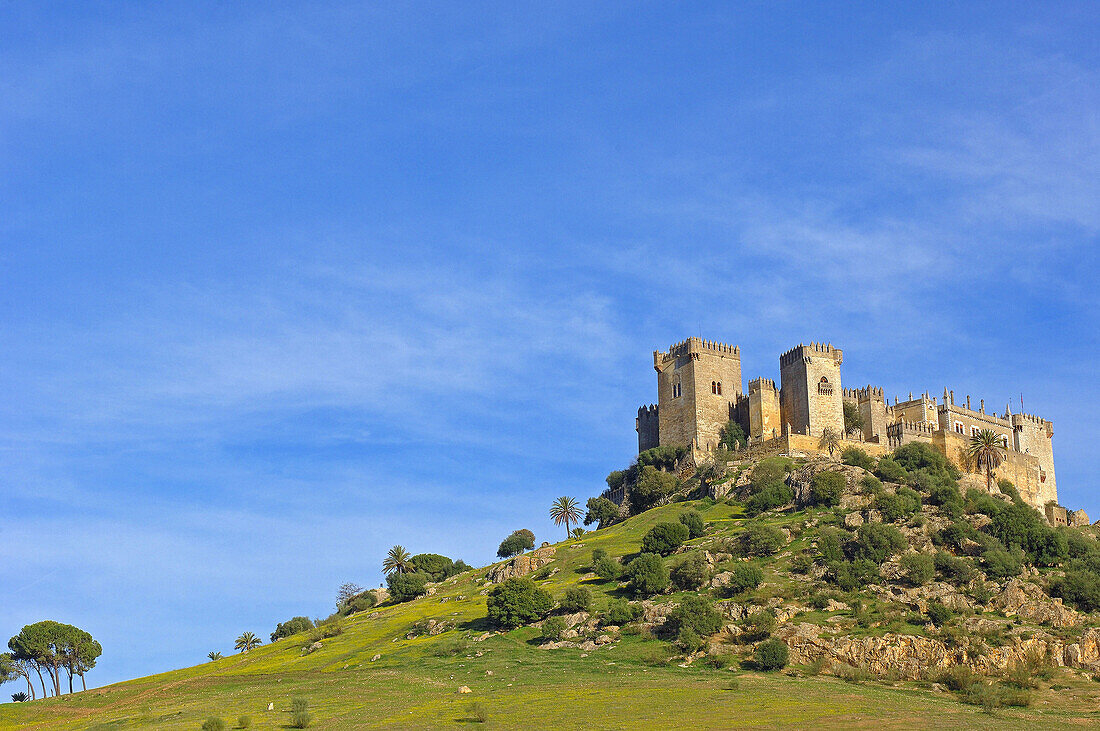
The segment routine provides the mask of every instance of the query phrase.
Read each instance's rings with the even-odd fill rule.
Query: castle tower
[[[742,392],[740,351],[738,347],[696,338],[691,338],[670,347],[669,352],[654,351],[654,367],[658,376],[658,433],[660,446],[695,446],[702,449],[712,449],[717,446],[722,429],[730,419],[732,407]]]
[[[765,378],[758,378],[749,382],[747,403],[749,428],[747,434],[754,439],[762,438],[767,439],[783,434],[783,424],[781,416],[780,393],[773,380]]]
[[[1056,484],[1053,457],[1053,422],[1028,414],[1010,414],[1014,432],[1013,440],[1016,451],[1029,454],[1037,458],[1040,467],[1039,482],[1039,492],[1035,504],[1041,505],[1050,500],[1057,500]]]
[[[783,423],[790,425],[792,433],[820,436],[827,427],[843,435],[844,429],[840,368],[843,358],[843,352],[830,344],[812,343],[809,345],[800,345],[784,353],[780,359],[781,387],[781,407]]]

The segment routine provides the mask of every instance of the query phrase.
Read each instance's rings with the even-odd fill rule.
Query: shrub
[[[496,553],[497,557],[502,558],[509,558],[534,548],[534,533],[526,529],[522,529],[513,532],[501,542]]]
[[[875,467],[875,461],[867,452],[860,448],[856,447],[848,447],[841,452],[841,461],[845,464],[859,467],[871,472]]]
[[[603,548],[594,548],[591,553],[593,565],[602,558],[606,558],[608,555],[607,551]]]
[[[723,428],[720,437],[720,445],[730,450],[735,450],[747,444],[747,438],[741,424],[731,419]]]
[[[931,623],[941,627],[945,625],[953,616],[951,610],[939,602],[930,602],[926,613]]]
[[[952,556],[945,551],[938,551],[933,558],[935,568],[945,579],[957,585],[963,585],[969,582],[973,574],[972,566],[966,559]]]
[[[238,722],[237,729],[247,729],[251,727],[252,723],[251,717],[247,715],[240,715],[238,718]]]
[[[395,602],[403,602],[411,600],[422,595],[426,592],[426,585],[428,578],[425,574],[413,572],[409,573],[401,573],[395,572],[386,577],[390,596]]]
[[[644,512],[675,492],[678,482],[676,476],[649,465],[640,466],[637,481],[631,493],[631,509],[636,513]],[[640,460],[642,455],[638,455]]]
[[[589,611],[592,601],[592,593],[589,588],[581,586],[571,586],[565,592],[560,604],[562,610],[569,613],[584,612]]]
[[[688,528],[689,539],[697,538],[704,535],[704,522],[701,514],[697,511],[692,510],[684,513],[679,516],[679,521]]]
[[[677,635],[685,629],[690,629],[700,637],[706,637],[715,633],[722,627],[723,617],[710,600],[697,594],[692,594],[684,597],[679,604],[670,614],[665,623],[668,633]]]
[[[786,475],[790,470],[792,463],[789,459],[778,457],[769,457],[759,461],[753,468],[750,478],[750,491],[755,494],[771,487],[785,484]]]
[[[668,587],[670,579],[668,570],[657,554],[653,553],[641,553],[628,564],[625,571],[628,581],[628,590],[635,595],[650,595],[662,592]]]
[[[833,506],[838,505],[847,483],[843,474],[838,472],[821,472],[812,477],[810,492],[811,501],[814,505],[823,506]]]
[[[874,470],[875,476],[884,481],[899,483],[904,483],[908,476],[906,470],[891,457],[885,456],[878,460],[877,464]]]
[[[1001,550],[988,550],[981,555],[982,567],[989,579],[1000,581],[1020,574],[1023,568],[1021,560],[1015,555],[1009,552]]]
[[[489,718],[489,713],[483,704],[479,702],[474,702],[470,704],[469,709],[470,717],[477,723],[486,723]]]
[[[427,576],[429,581],[436,582],[442,581],[460,572],[465,565],[462,561],[456,562],[448,557],[437,554],[417,554],[409,560],[410,572],[423,574]],[[534,534],[529,531],[518,531],[514,534],[525,533],[529,538],[533,547]]]
[[[618,578],[622,571],[621,566],[617,560],[604,556],[596,560],[593,567],[594,571],[598,577],[604,580],[612,580]]]
[[[737,595],[757,588],[763,582],[763,572],[759,567],[752,564],[742,563],[734,567],[727,588],[731,595]]]
[[[621,516],[620,507],[610,500],[600,497],[595,497],[587,499],[586,506],[587,510],[584,519],[584,525],[589,525],[597,522],[597,528],[605,528],[617,522]]]
[[[643,611],[641,607],[630,603],[623,599],[616,599],[610,601],[604,616],[607,624],[621,626],[626,624],[636,619],[642,615]]]
[[[498,626],[509,629],[539,620],[548,613],[552,605],[552,599],[549,593],[538,587],[532,579],[527,577],[512,577],[490,590],[487,601],[488,619]]]
[[[840,588],[845,591],[853,591],[876,581],[880,578],[879,573],[879,565],[866,559],[857,559],[852,561],[841,561],[830,563],[829,568],[828,578]]]
[[[560,641],[567,627],[565,619],[559,616],[551,616],[543,622],[542,629],[542,638],[549,641]]]
[[[883,489],[883,482],[873,475],[869,474],[863,476],[860,481],[860,485],[864,493],[874,494]]]
[[[313,718],[309,711],[294,711],[291,716],[290,726],[293,728],[302,729],[311,727]]]
[[[671,581],[679,590],[696,590],[705,583],[709,577],[709,568],[701,552],[693,551],[686,556],[670,570]]]
[[[875,494],[876,507],[883,516],[884,521],[892,523],[914,514],[920,510],[921,502],[920,494],[908,487],[900,486],[894,494],[881,490]]]
[[[962,496],[956,485],[952,484],[937,483],[928,486],[929,500],[931,504],[940,506],[945,512],[953,517],[957,517],[962,514],[964,505]]]
[[[935,576],[935,565],[932,557],[924,554],[916,553],[907,553],[900,558],[899,563],[906,576],[907,581],[914,586],[920,586],[928,583]]]
[[[701,649],[705,644],[705,639],[699,635],[696,631],[689,627],[684,627],[680,628],[676,636],[675,644],[679,647],[686,653],[693,653]]]
[[[343,605],[340,612],[346,616],[358,612],[373,608],[377,603],[377,595],[372,591],[366,591],[348,599]]]
[[[757,523],[752,523],[746,527],[741,537],[743,548],[747,554],[757,556],[765,556],[774,554],[785,544],[786,538],[782,531],[775,527]]]
[[[891,525],[880,523],[869,523],[860,526],[857,531],[856,538],[850,545],[853,559],[864,559],[880,565],[889,557],[905,549],[907,545],[907,541],[897,528]]]
[[[775,629],[777,624],[774,614],[768,611],[758,611],[742,620],[741,625],[742,635],[742,639],[751,642],[759,641],[768,638]]]
[[[1003,478],[998,480],[997,484],[1000,492],[1010,497],[1014,503],[1019,503],[1023,501],[1016,488],[1012,482]]]
[[[223,719],[215,717],[210,717],[205,720],[202,725],[202,731],[225,731],[226,727],[226,723]]]
[[[655,525],[646,532],[641,541],[641,553],[653,553],[666,556],[672,553],[688,539],[689,531],[687,526],[681,523],[662,522]]]
[[[1100,610],[1100,576],[1090,571],[1084,570],[1067,570],[1064,577],[1057,577],[1051,580],[1050,587],[1050,594],[1071,604],[1081,611],[1090,612]]]
[[[295,634],[309,630],[314,628],[314,624],[309,618],[302,616],[296,616],[285,622],[277,624],[275,631],[270,634],[270,641],[274,642],[279,639]]]
[[[957,549],[961,548],[965,541],[976,541],[981,538],[981,534],[965,519],[961,519],[954,522],[937,533],[933,537],[933,541],[938,544],[943,545],[947,545]]]
[[[686,447],[680,446],[661,446],[644,451],[639,454],[637,460],[639,465],[646,466],[653,466],[659,469],[668,470],[674,470],[678,462],[687,452]]]
[[[893,458],[902,468],[909,472],[920,470],[927,470],[933,474],[951,481],[957,480],[960,476],[958,468],[936,449],[929,444],[918,442],[912,442],[896,449]]]
[[[818,549],[824,559],[828,562],[840,561],[844,559],[844,540],[842,532],[835,528],[825,528],[820,533],[818,537],[817,544]]]
[[[748,516],[756,516],[766,511],[778,508],[788,504],[793,500],[793,492],[790,487],[782,484],[777,486],[770,487],[751,496],[745,503],[745,511]]]
[[[789,654],[786,644],[781,641],[772,639],[762,642],[755,648],[753,656],[756,665],[761,671],[769,672],[782,669],[787,665]]]

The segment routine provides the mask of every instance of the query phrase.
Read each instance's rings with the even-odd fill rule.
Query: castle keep
[[[658,403],[639,408],[636,423],[639,452],[658,446],[686,446],[698,458],[717,448],[724,426],[732,420],[741,425],[753,449],[774,453],[821,452],[820,439],[827,429],[842,437],[842,447],[857,446],[876,457],[915,440],[932,445],[965,472],[976,472],[965,453],[972,434],[987,428],[1002,436],[1006,457],[996,474],[1013,482],[1024,499],[1041,509],[1057,499],[1052,441],[1053,422],[1031,414],[987,413],[984,399],[974,408],[969,397],[957,404],[953,391],[945,389],[941,398],[926,393],[890,404],[881,387],[843,388],[841,380],[842,351],[829,344],[798,345],[780,356],[780,385],[765,377],[749,380],[747,393],[743,390],[739,347],[691,337],[653,355],[658,384]],[[864,428],[846,432],[844,414],[845,403],[859,412]]]

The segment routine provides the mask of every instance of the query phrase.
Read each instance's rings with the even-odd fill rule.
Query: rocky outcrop
[[[1075,626],[1081,622],[1080,615],[1075,611],[1064,606],[1061,599],[1052,599],[1038,585],[1012,578],[1005,587],[992,601],[992,606],[1008,615],[1014,615],[1026,620],[1039,624],[1047,622],[1056,627],[1066,627]]]
[[[527,575],[547,565],[553,560],[556,550],[553,546],[545,545],[528,553],[519,555],[504,563],[491,567],[487,574],[487,579],[493,583],[501,583],[507,579]]]

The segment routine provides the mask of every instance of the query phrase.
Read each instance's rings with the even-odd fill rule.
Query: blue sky
[[[559,536],[545,515],[554,496],[590,497],[635,454],[634,410],[655,397],[651,352],[693,334],[742,345],[744,377],[778,377],[778,354],[801,341],[827,340],[846,350],[845,385],[881,384],[890,395],[948,387],[1002,410],[1009,398],[1054,421],[1060,500],[1100,518],[1093,454],[1100,438],[1096,283],[1100,268],[1100,17],[1094,4],[943,3],[828,6],[824,3],[258,4],[36,3],[0,4],[0,633],[46,617],[86,627],[105,645],[95,684],[200,662],[247,629],[264,636],[290,615],[327,616],[340,582],[379,583],[382,553],[394,543],[486,564],[507,532],[527,526],[542,540]]]

